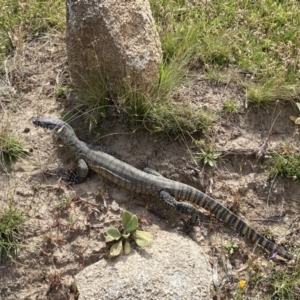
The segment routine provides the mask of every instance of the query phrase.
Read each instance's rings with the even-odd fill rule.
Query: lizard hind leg
[[[174,197],[170,195],[170,193],[164,190],[160,190],[159,192],[159,196],[160,200],[176,211],[186,215],[190,215],[191,217],[190,224],[193,225],[196,223],[199,217],[199,211],[192,205],[188,203],[182,202],[177,201]]]
[[[69,171],[66,180],[70,183],[78,184],[82,182],[87,178],[88,174],[88,166],[84,160],[83,159],[79,159],[77,162],[76,166],[74,171]]]

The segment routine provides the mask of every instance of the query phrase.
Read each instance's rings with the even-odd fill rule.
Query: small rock
[[[115,200],[113,200],[110,207],[113,212],[119,212],[120,210],[120,208],[118,204]]]

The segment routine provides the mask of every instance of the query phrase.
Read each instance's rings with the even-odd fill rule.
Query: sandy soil
[[[4,207],[11,200],[20,208],[25,210],[28,218],[21,230],[23,248],[16,263],[0,265],[0,299],[74,299],[75,295],[72,286],[74,275],[88,265],[105,258],[107,251],[105,247],[103,231],[110,226],[118,224],[122,210],[126,209],[138,215],[145,229],[149,228],[154,223],[165,230],[182,230],[182,216],[170,211],[156,200],[135,195],[101,179],[98,174],[91,173],[86,183],[67,188],[61,179],[64,173],[72,164],[73,154],[48,133],[34,127],[31,121],[35,116],[64,116],[76,106],[76,100],[72,96],[66,99],[56,97],[55,86],[69,83],[64,42],[62,36],[48,36],[27,43],[8,59],[6,74],[1,74],[0,109],[2,126],[9,126],[15,136],[23,141],[30,153],[26,158],[18,161],[7,171],[0,174],[0,206]],[[205,167],[196,163],[192,155],[196,147],[187,140],[179,142],[141,132],[131,132],[123,122],[121,116],[114,112],[111,118],[103,123],[101,143],[117,152],[127,162],[139,168],[149,166],[168,178],[190,184],[205,192],[233,210],[259,231],[269,235],[276,243],[284,245],[292,252],[299,244],[299,235],[296,231],[284,237],[288,231],[299,227],[299,183],[277,177],[275,181],[269,181],[265,162],[258,161],[248,153],[256,149],[268,133],[275,116],[280,113],[272,129],[268,150],[275,149],[289,142],[299,146],[299,141],[295,127],[288,117],[298,113],[289,103],[270,109],[245,107],[245,93],[231,81],[230,75],[226,83],[214,83],[204,80],[201,73],[194,71],[187,84],[176,93],[176,101],[184,101],[198,107],[203,105],[220,109],[219,119],[210,137],[222,154],[215,168]],[[250,263],[254,269],[258,268],[263,276],[268,276],[268,271],[275,262],[265,260],[269,256],[207,213],[203,212],[201,223],[188,234],[219,264],[216,268],[220,293],[235,293],[238,280],[248,278],[247,267]],[[92,134],[80,116],[71,122],[82,141],[99,145],[101,135]],[[231,98],[240,109],[239,113],[228,115],[222,113],[223,102]],[[229,255],[224,243],[237,241],[238,247],[233,255]],[[277,222],[257,221],[282,213],[286,215]],[[257,290],[248,289],[246,296],[257,295]],[[268,292],[261,289],[262,296]]]

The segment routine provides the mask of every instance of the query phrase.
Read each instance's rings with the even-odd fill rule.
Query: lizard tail
[[[283,248],[275,244],[257,232],[248,225],[236,215],[232,212],[216,201],[212,198],[205,194],[201,192],[200,193],[194,202],[194,203],[204,208],[209,211],[219,219],[223,221],[228,225],[232,227],[243,236],[247,237],[251,241],[255,244],[258,244],[265,249],[272,253],[276,253],[285,259],[290,260],[294,257],[290,254]]]

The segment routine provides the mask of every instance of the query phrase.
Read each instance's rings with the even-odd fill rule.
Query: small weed
[[[18,253],[20,249],[19,234],[19,228],[25,222],[24,212],[18,209],[11,202],[7,208],[0,208],[0,264],[8,260],[12,260]]]
[[[247,271],[248,271],[248,291],[251,287],[252,290],[261,289],[262,285],[267,292],[267,297],[263,299],[280,300],[292,300],[299,299],[300,295],[299,282],[300,284],[300,267],[298,261],[294,265],[286,266],[282,266],[271,264],[266,265],[268,266],[263,266],[257,261],[249,264]]]
[[[66,225],[69,231],[74,230],[75,228],[75,224],[77,223],[77,219],[71,216],[68,216],[67,220],[65,221],[67,221],[67,225]]]
[[[46,295],[48,296],[51,294],[59,295],[61,298],[59,299],[65,299],[69,298],[67,296],[69,293],[69,289],[66,289],[65,285],[63,283],[63,273],[62,271],[58,271],[55,269],[53,270],[48,271],[46,270],[44,271],[45,275],[45,277],[49,285],[48,291],[47,291]]]
[[[287,270],[283,269],[278,271],[279,270],[274,270],[267,279],[267,283],[271,286],[274,291],[269,299],[274,300],[281,299],[290,300],[299,299],[300,295],[299,285],[300,283],[300,271],[299,264],[296,264],[292,270]]]
[[[202,162],[206,165],[207,164],[211,166],[212,167],[216,164],[218,157],[222,154],[218,152],[216,152],[210,147],[208,148],[204,150],[200,150],[202,151],[200,153],[196,153],[195,156],[196,161],[204,161]]]
[[[69,288],[70,292],[70,294],[73,294],[74,296],[74,300],[77,300],[79,297],[79,292],[75,281],[74,281],[70,284]]]
[[[236,113],[238,112],[238,108],[236,104],[233,100],[228,99],[224,101],[224,109],[225,113],[230,114]]]
[[[262,265],[257,261],[251,261],[251,259],[248,263],[247,273],[248,277],[247,283],[248,281],[248,286],[252,288],[253,289],[256,285],[261,283],[264,277],[264,271]]]
[[[123,253],[129,254],[131,250],[129,239],[133,239],[137,244],[137,245],[141,247],[145,247],[151,244],[153,239],[152,235],[148,232],[137,230],[138,224],[138,220],[136,216],[127,211],[124,211],[122,217],[122,226],[123,228],[121,232],[116,228],[113,227],[108,229],[106,232],[106,237],[105,239],[106,243],[117,241],[110,248],[110,256],[114,257],[119,255]]]
[[[58,85],[55,88],[56,96],[59,98],[66,98],[68,95],[70,91],[69,87],[68,86],[64,86]]]
[[[69,198],[71,199],[64,199],[59,202],[56,206],[57,209],[60,210],[65,211],[68,207],[69,209],[73,201],[73,199]]]
[[[281,154],[275,153],[269,161],[268,160],[269,174],[270,178],[273,178],[278,175],[296,180],[300,180],[300,155],[296,153]]]
[[[8,164],[12,163],[13,160],[18,158],[25,157],[23,156],[29,153],[29,151],[28,150],[24,148],[21,141],[12,136],[12,134],[5,128],[3,129],[0,129],[0,156],[1,166],[5,169],[7,165]]]
[[[233,254],[238,247],[238,244],[235,242],[226,242],[228,243],[224,244],[224,247],[227,248],[230,254]]]
[[[243,296],[245,291],[247,287],[246,281],[242,279],[243,280],[239,280],[237,293],[234,299],[237,300],[243,300],[244,298]]]

